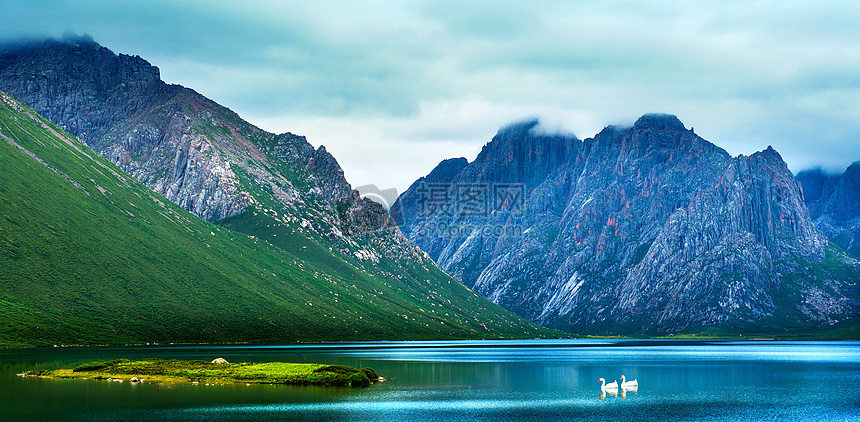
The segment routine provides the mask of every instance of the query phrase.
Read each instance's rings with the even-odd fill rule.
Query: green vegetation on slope
[[[449,277],[418,267],[405,279],[386,279],[384,270],[373,275],[351,258],[341,258],[303,236],[286,236],[289,225],[277,224],[281,239],[243,234],[200,220],[156,194],[29,109],[0,92],[0,238],[0,345],[117,344],[156,342],[251,342],[530,337],[549,333],[479,297]],[[240,228],[254,218],[275,218],[251,211],[234,219],[232,225]],[[263,222],[253,221],[254,227],[242,231],[263,230]]]
[[[125,359],[106,361],[98,361],[83,364],[73,369],[45,370],[28,371],[20,375],[28,377],[75,379],[117,380],[136,382],[161,383],[212,383],[216,384],[235,383],[309,385],[329,385],[363,387],[379,380],[378,375],[370,368],[358,369],[343,365],[306,364],[277,362],[263,363],[216,363],[212,362],[150,359],[132,361]]]
[[[849,287],[839,301],[826,301],[826,306],[837,308],[842,307],[857,309],[860,299],[860,292],[858,284],[860,280],[860,270],[846,261],[846,254],[832,242],[825,250],[825,259],[817,263],[800,257],[793,258],[792,262],[798,264],[799,271],[783,273],[780,284],[772,287],[771,293],[775,306],[782,311],[758,320],[745,321],[735,320],[717,325],[690,328],[681,333],[680,337],[699,338],[707,337],[716,338],[760,338],[790,340],[837,340],[860,339],[860,320],[853,318],[834,320],[815,311],[815,305],[821,306],[823,292],[834,296],[838,294],[833,285],[817,282],[821,280],[849,280]],[[809,329],[810,325],[819,325],[818,329]],[[800,292],[806,292],[805,296]]]
[[[816,309],[857,310],[860,305],[860,270],[838,246],[832,243],[825,250],[825,259],[816,262],[796,255],[787,261],[793,265],[787,266],[785,261],[774,261],[775,272],[779,272],[780,282],[768,287],[767,292],[776,310],[772,314],[761,317],[750,313],[746,318],[734,318],[720,324],[691,326],[673,335],[667,336],[654,329],[644,328],[635,320],[620,323],[609,320],[602,321],[586,326],[576,326],[569,315],[556,321],[552,327],[560,329],[568,325],[580,329],[579,334],[600,336],[602,332],[624,337],[690,338],[716,338],[743,339],[758,338],[792,340],[837,340],[860,339],[860,319],[853,317],[837,319],[822,313]],[[727,290],[734,280],[739,280],[742,276],[736,273],[724,272],[713,288]],[[612,306],[610,298],[604,297],[590,301],[592,309],[607,309]],[[836,283],[821,283],[822,280],[844,280],[844,288]],[[706,304],[692,302],[691,306],[702,306]],[[837,300],[825,299],[838,296]],[[610,282],[610,277],[603,282]]]

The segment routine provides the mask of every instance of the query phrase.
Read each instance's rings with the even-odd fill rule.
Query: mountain
[[[299,253],[289,252],[257,237],[242,234],[199,219],[156,193],[89,149],[86,145],[0,91],[0,225],[0,345],[109,344],[156,342],[260,342],[461,338],[503,338],[542,335],[549,333],[479,297],[434,267],[416,265],[412,272],[380,277],[370,273],[359,259],[335,261],[321,247],[306,240]]]
[[[361,226],[372,222],[372,228],[379,228],[385,213],[373,203],[358,199],[346,181],[336,160],[322,147],[315,149],[303,137],[288,133],[277,135],[265,132],[241,119],[232,111],[215,103],[190,89],[161,82],[159,70],[138,56],[117,55],[88,37],[73,37],[7,47],[0,55],[0,88],[85,142],[96,151],[160,194],[206,220],[216,221],[241,214],[270,199],[283,208],[298,208],[341,228],[349,228],[351,222]],[[306,202],[318,202],[327,212],[317,213]],[[332,208],[339,208],[344,214],[339,216]]]
[[[803,201],[801,191],[780,155],[772,147],[749,156],[733,156],[687,129],[674,115],[645,114],[631,127],[609,126],[592,138],[541,134],[536,120],[503,127],[470,164],[464,158],[445,161],[401,195],[390,211],[403,232],[433,258],[437,265],[486,298],[540,324],[580,334],[660,335],[695,332],[728,333],[797,333],[856,325],[860,264],[832,245],[814,226]]]
[[[804,198],[816,227],[820,230],[833,242],[854,256],[860,259],[860,162],[856,162],[847,168],[844,173],[837,175],[826,174],[820,168],[799,172],[795,178],[803,187]]]
[[[157,68],[137,56],[117,55],[86,37],[70,37],[7,47],[0,53],[0,87],[82,140],[90,147],[169,200],[200,217],[267,240],[295,253],[302,253],[308,241],[327,250],[320,259],[336,262],[357,258],[364,261],[366,269],[382,277],[406,276],[412,266],[432,267],[419,250],[408,242],[391,222],[386,211],[377,203],[360,198],[347,182],[337,160],[322,147],[313,148],[304,137],[289,133],[275,135],[253,126],[228,109],[217,104],[190,89],[162,82]]]
[[[404,300],[387,306],[429,310],[451,306],[446,319],[468,321],[478,329],[468,335],[454,334],[457,330],[432,335],[422,329],[382,331],[369,329],[361,338],[406,338],[435,336],[480,337],[510,335],[513,325],[525,337],[547,332],[484,301],[472,302],[472,292],[442,295],[454,281],[403,236],[379,204],[360,198],[347,182],[335,158],[322,147],[314,148],[304,137],[289,133],[272,134],[253,126],[228,109],[187,88],[162,82],[157,68],[137,56],[117,55],[85,36],[29,43],[9,45],[0,48],[0,87],[86,143],[90,147],[161,196],[201,218],[265,242],[311,266],[318,276],[339,280],[366,280],[375,286],[375,294]],[[309,323],[303,335],[319,329],[318,339],[333,339],[349,337]]]

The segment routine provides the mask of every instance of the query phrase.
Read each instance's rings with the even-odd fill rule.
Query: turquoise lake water
[[[644,340],[533,340],[523,341],[402,342],[316,344],[308,345],[142,347],[126,348],[64,348],[0,350],[0,420],[19,421],[386,421],[754,421],[860,421],[860,342],[796,342]],[[211,360],[219,356],[231,361],[276,361],[330,363],[373,368],[388,381],[365,388],[238,385],[210,386],[178,385],[170,388],[149,384],[111,383],[103,381],[49,380],[15,377],[18,372],[33,369],[70,368],[92,360],[149,357]],[[620,382],[621,374],[640,383],[636,391],[601,393],[599,378]]]

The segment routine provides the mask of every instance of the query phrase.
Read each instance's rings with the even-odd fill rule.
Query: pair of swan
[[[638,388],[638,380],[635,379],[630,381],[626,381],[625,375],[621,375],[622,382],[620,386],[623,389],[627,389]],[[612,382],[613,383],[606,384],[604,378],[599,378],[598,381],[602,383],[601,390],[617,390],[619,386],[617,382],[617,380]]]
[[[602,383],[600,398],[602,401],[608,394],[614,397],[618,397],[619,385],[616,380],[606,385],[604,378],[599,378],[598,381]],[[638,392],[638,381],[635,379],[627,382],[625,376],[621,375],[622,382],[620,386],[621,394],[622,398],[626,398],[626,394],[628,391],[636,393]]]

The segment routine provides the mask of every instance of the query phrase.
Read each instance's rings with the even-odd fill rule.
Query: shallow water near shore
[[[529,340],[513,341],[393,342],[243,346],[178,346],[17,349],[0,350],[0,421],[113,421],[117,420],[160,421],[330,420],[335,421],[591,421],[598,420],[663,421],[860,421],[860,342],[771,342],[648,340]],[[338,364],[373,368],[388,381],[366,388],[263,385],[180,385],[166,386],[83,380],[58,380],[21,378],[14,375],[25,370],[67,368],[98,359],[135,358],[145,357],[210,360],[221,356],[232,362],[257,362],[278,361]],[[620,382],[621,374],[640,383],[636,391],[601,393],[599,378]]]

